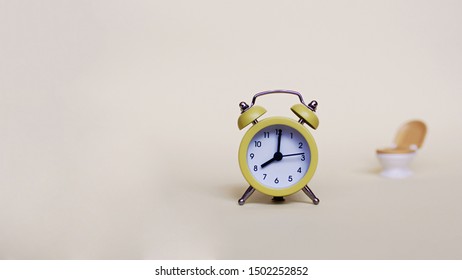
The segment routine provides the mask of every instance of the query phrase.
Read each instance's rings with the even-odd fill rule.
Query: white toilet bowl
[[[395,138],[394,144],[389,148],[380,149],[376,150],[378,159],[383,168],[381,175],[390,178],[404,178],[410,176],[412,173],[410,166],[412,160],[415,156],[418,149],[422,146],[427,130],[426,126],[422,121],[414,120],[403,125],[399,130]]]
[[[404,178],[409,176],[413,173],[411,172],[410,165],[417,152],[409,152],[411,153],[395,154],[377,153],[378,159],[383,168],[382,172],[380,174],[385,177],[390,178]]]

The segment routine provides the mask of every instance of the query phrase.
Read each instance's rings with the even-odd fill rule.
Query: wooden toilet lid
[[[415,120],[407,123],[400,127],[395,138],[395,143],[396,147],[390,148],[378,149],[376,153],[383,154],[402,154],[411,153],[416,151],[417,148],[421,147],[425,138],[427,129],[425,124],[421,121]],[[410,149],[411,147],[415,147],[416,149]]]
[[[410,121],[402,126],[399,130],[396,136],[395,141],[396,146],[403,148],[408,148],[414,145],[419,149],[422,145],[427,131],[426,126],[422,121]]]

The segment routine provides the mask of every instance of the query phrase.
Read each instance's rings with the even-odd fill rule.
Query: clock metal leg
[[[252,186],[249,186],[249,187],[245,192],[242,197],[238,200],[239,205],[244,205],[245,201],[252,195],[255,190]]]
[[[319,204],[319,200],[307,185],[302,189],[305,194],[312,200],[315,205],[318,205]]]

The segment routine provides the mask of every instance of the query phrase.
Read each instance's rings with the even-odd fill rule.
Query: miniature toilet
[[[395,138],[394,143],[390,148],[379,149],[376,151],[378,159],[383,168],[381,175],[390,178],[404,178],[409,176],[413,173],[410,168],[410,163],[415,156],[418,149],[422,146],[427,130],[426,125],[421,121],[415,120],[407,123],[400,127]]]

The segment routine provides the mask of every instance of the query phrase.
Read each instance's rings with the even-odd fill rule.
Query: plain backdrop
[[[462,259],[461,197],[462,115],[462,1],[165,1],[0,1],[0,259]],[[243,207],[236,202],[248,186],[238,168],[237,151],[244,132],[237,129],[240,101],[250,102],[255,93],[271,89],[290,89],[300,91],[306,100],[317,99],[320,126],[313,134],[319,147],[319,166],[309,185],[321,201],[317,207],[302,193],[293,194],[282,204],[273,204],[268,196],[256,192]],[[374,150],[390,145],[399,126],[412,118],[427,122],[428,135],[412,166],[414,176],[401,181],[379,177],[380,168]],[[295,117],[288,108],[299,101],[294,96],[274,95],[257,100],[272,115]]]

